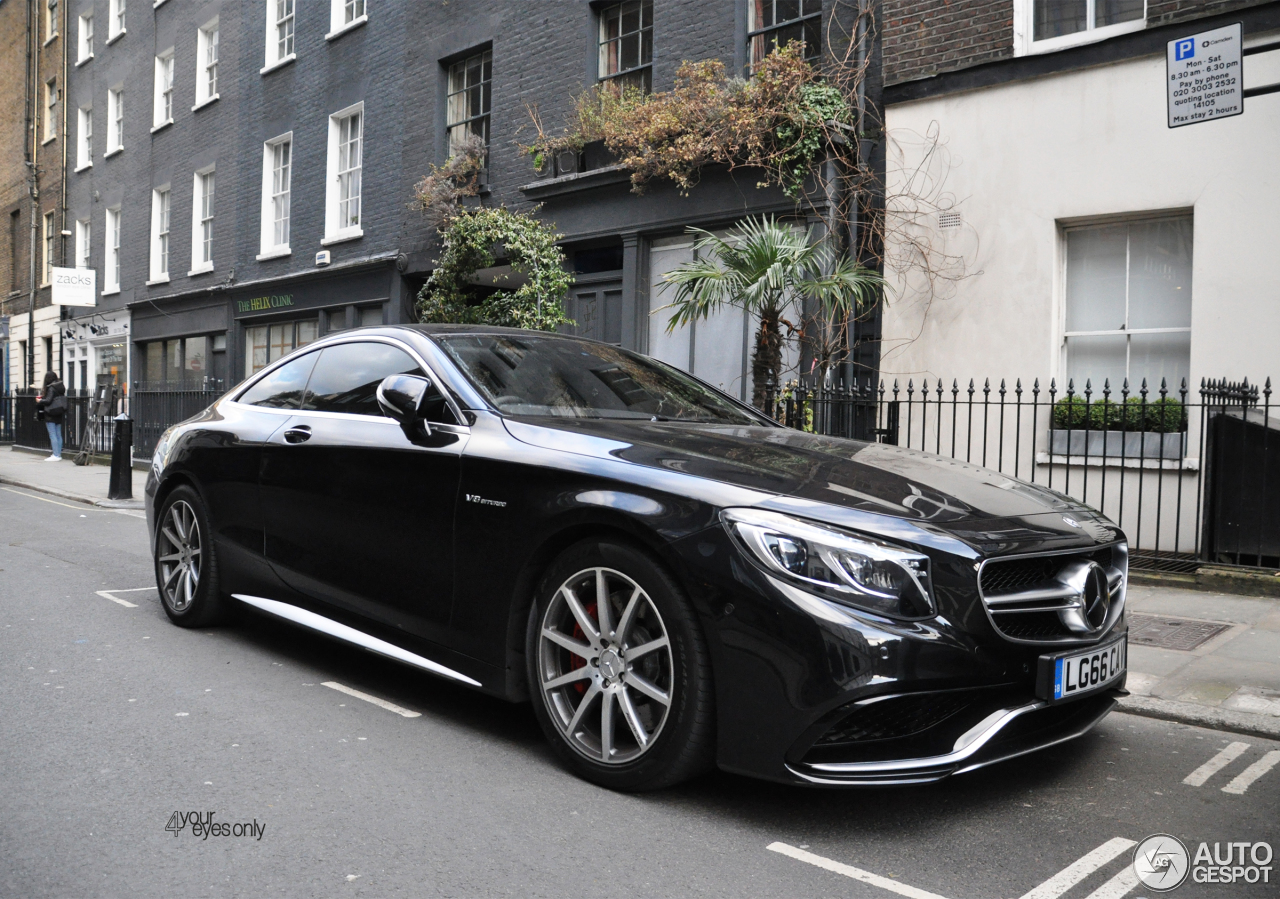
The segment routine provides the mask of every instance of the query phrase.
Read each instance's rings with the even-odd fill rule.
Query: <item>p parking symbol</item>
[[[1175,54],[1176,62],[1193,57],[1195,53],[1195,42],[1193,38],[1189,38],[1178,41],[1175,45]]]

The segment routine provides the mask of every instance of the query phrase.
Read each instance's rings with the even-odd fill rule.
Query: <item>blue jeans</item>
[[[62,422],[45,421],[49,436],[53,456],[60,457],[62,453],[63,444],[62,429]]]

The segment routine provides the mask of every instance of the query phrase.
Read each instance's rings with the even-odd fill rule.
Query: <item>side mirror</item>
[[[432,385],[429,379],[421,376],[397,374],[384,378],[376,392],[378,403],[382,411],[389,417],[398,422],[407,432],[417,431],[424,436],[430,436],[431,430],[422,410],[430,394]]]

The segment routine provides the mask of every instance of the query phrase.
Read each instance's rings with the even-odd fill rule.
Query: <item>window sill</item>
[[[326,34],[325,37],[326,41],[332,41],[363,25],[368,21],[368,17],[366,13],[335,30]]]
[[[199,266],[188,271],[187,276],[192,277],[206,273],[210,273],[214,271],[214,267],[213,263],[207,263]]]
[[[108,47],[109,46],[127,33],[127,29],[122,29],[109,37],[105,43]]]
[[[363,238],[363,230],[358,227],[353,229],[343,230],[322,239],[321,246],[327,246],[358,239]]]
[[[1200,464],[1198,459],[1189,457],[1181,459],[1103,457],[1095,456],[1051,454],[1041,451],[1035,454],[1036,466],[1060,466],[1081,467],[1095,469],[1112,468],[1194,472],[1199,470]]]
[[[1145,18],[1132,21],[1110,25],[1042,40],[1027,40],[1020,50],[1015,49],[1015,56],[1037,55],[1098,42],[1117,36],[1143,30],[1146,26]]]
[[[291,255],[291,249],[287,246],[273,247],[257,255],[255,259],[260,262],[280,258],[286,257]]]
[[[77,167],[72,171],[75,173],[79,173],[92,168],[92,162],[87,162]]]
[[[52,42],[58,38],[59,34],[58,32],[53,32],[55,33],[50,34],[43,43],[42,47],[48,47]]]
[[[174,120],[171,118],[166,121],[155,125],[150,130],[150,134],[155,134],[173,124]]]
[[[57,136],[53,135],[45,138],[42,142],[41,147],[45,146],[56,140]]]
[[[94,55],[95,54],[91,53],[86,56],[81,58],[76,61],[75,66],[79,67],[88,62],[94,60]]]
[[[265,75],[284,67],[296,60],[296,53],[291,53],[286,56],[260,69],[260,75]]]
[[[147,287],[171,283],[170,282],[170,278],[167,274],[144,282]]]
[[[154,0],[153,5],[153,9],[158,8],[168,0]]]
[[[204,108],[215,102],[220,98],[220,94],[216,94],[199,102],[192,107],[192,111],[194,112]]]
[[[117,295],[120,293],[120,289],[117,285],[117,287],[102,290],[101,296],[105,297],[108,296]]]
[[[121,153],[123,149],[122,145],[104,153],[102,158],[106,159],[110,158],[115,155]]]

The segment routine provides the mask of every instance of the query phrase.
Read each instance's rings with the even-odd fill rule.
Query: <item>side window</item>
[[[374,416],[383,416],[376,399],[376,390],[383,379],[394,374],[425,375],[419,365],[405,351],[386,344],[369,342],[344,344],[324,348],[309,385],[302,409]],[[446,410],[447,420],[453,420]]]
[[[244,404],[276,408],[295,409],[299,408],[308,379],[321,353],[312,352],[300,357],[275,370],[239,396],[237,401]]]

